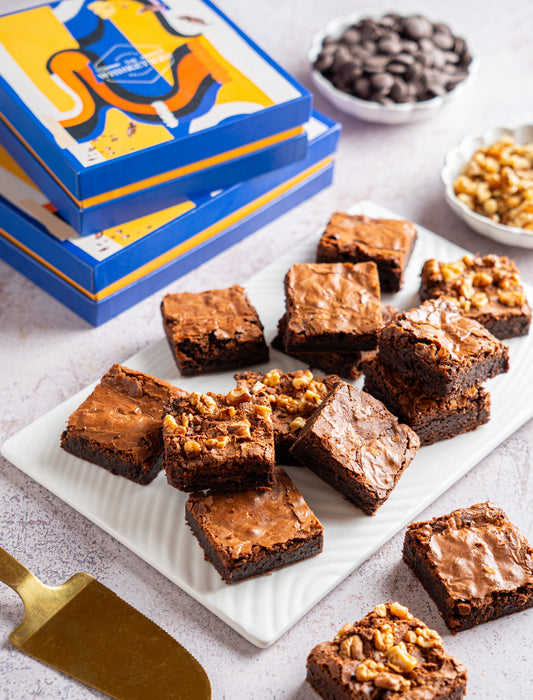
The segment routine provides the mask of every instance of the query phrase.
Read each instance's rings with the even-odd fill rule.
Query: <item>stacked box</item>
[[[340,131],[339,124],[316,112],[306,126],[307,156],[303,160],[222,190],[183,198],[174,206],[148,216],[86,236],[80,236],[58,215],[53,205],[5,151],[0,151],[0,257],[92,324],[99,325],[221,252],[328,185],[332,180],[334,155]],[[0,137],[9,139],[0,126]]]

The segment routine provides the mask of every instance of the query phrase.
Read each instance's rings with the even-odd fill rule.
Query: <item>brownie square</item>
[[[158,475],[162,465],[163,440],[162,436],[163,406],[170,396],[186,396],[185,392],[160,379],[144,373],[129,369],[115,363],[102,378],[93,391],[68,419],[67,426],[61,436],[61,447],[75,456],[103,467],[114,474],[120,475],[140,484],[148,484]]]
[[[374,219],[369,217],[336,212],[332,216],[319,242],[317,249],[317,262],[323,263],[342,262],[361,262],[372,261],[376,263],[382,292],[398,292],[402,285],[404,272],[412,253],[417,237],[417,230],[411,222],[399,220],[383,219]]]
[[[287,318],[285,313],[278,322],[277,334],[271,342],[273,348],[300,360],[312,368],[320,369],[328,374],[334,374],[352,380],[357,379],[362,373],[362,365],[363,361],[375,355],[377,350],[344,352],[299,352],[287,353],[285,346],[285,334]],[[398,314],[398,308],[381,302],[382,316],[382,324],[386,325]]]
[[[184,292],[166,295],[162,300],[161,309],[165,332],[178,368],[183,375],[190,375],[212,371],[218,371],[266,362],[269,358],[269,351],[264,338],[263,328],[256,310],[251,304],[245,290],[237,284],[227,289],[218,289],[195,293]]]
[[[373,515],[389,496],[404,470],[413,459],[419,446],[419,438],[411,428],[398,422],[397,418],[388,411],[380,401],[346,382],[339,382],[327,396],[306,423],[290,451],[296,458],[368,515]]]
[[[438,298],[426,301],[420,306],[401,313],[381,331],[379,339],[379,354],[383,361],[408,376],[417,378],[421,387],[426,393],[439,397],[448,397],[457,393],[462,393],[492,377],[509,370],[509,352],[507,347],[478,322],[463,315],[454,300]]]
[[[458,700],[465,695],[467,680],[467,672],[463,665],[444,650],[442,640],[436,631],[428,628],[426,624],[412,615],[407,608],[395,601],[378,605],[360,621],[345,624],[331,642],[320,643],[312,649],[307,659],[307,681],[322,698],[340,700],[392,700],[404,698],[426,700]]]
[[[365,381],[363,389],[379,400],[404,423],[410,426],[419,436],[421,445],[429,445],[438,441],[451,438],[458,434],[470,431],[487,422],[490,417],[490,396],[482,387],[473,387],[461,394],[456,394],[447,398],[434,397],[423,391],[416,379],[403,376],[381,361],[379,355],[363,363]]]
[[[375,263],[368,262],[356,264],[346,263],[322,264],[294,264],[285,275],[285,291],[287,318],[285,336],[285,347],[288,352],[349,351],[375,349],[377,340],[377,334],[382,325],[379,281]]]
[[[527,335],[531,322],[532,312],[524,293],[520,278],[520,274],[514,262],[507,257],[490,254],[485,256],[475,255],[466,255],[461,259],[451,263],[444,263],[431,259],[425,262],[421,274],[420,295],[423,300],[443,296],[456,298],[464,315],[477,320],[499,339]]]
[[[413,523],[407,527],[402,556],[434,601],[449,629],[454,633],[471,628],[477,625],[533,606],[533,550],[519,530],[509,520],[503,510],[489,502],[457,510],[429,521]]]
[[[271,485],[273,480],[273,469],[275,456],[270,402],[265,397],[252,397],[245,389],[233,389],[228,395],[192,393],[186,397],[171,399],[166,405],[163,423],[164,455],[164,466],[169,484],[185,492],[207,489],[220,490],[234,489],[239,490]]]
[[[314,376],[310,370],[301,370],[285,373],[278,369],[274,369],[264,374],[257,372],[248,372],[235,374],[238,388],[247,390],[252,396],[264,396],[269,400],[272,411],[271,417],[273,425],[276,459],[278,463],[291,463],[295,462],[289,450],[307,419],[321,402],[325,396],[340,379],[337,375],[332,375],[325,377]]]
[[[205,552],[205,558],[211,562],[226,583],[232,583],[268,572],[319,554],[323,548],[323,527],[287,474],[277,466],[274,471],[274,480],[270,489],[254,489],[242,492],[220,493],[194,493],[189,496],[185,508],[187,521]]]

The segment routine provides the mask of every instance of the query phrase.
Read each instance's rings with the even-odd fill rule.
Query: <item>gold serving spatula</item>
[[[153,622],[136,610],[87,573],[77,573],[62,585],[47,587],[0,546],[0,579],[18,593],[25,605],[25,614],[22,623],[10,634],[9,639],[15,647],[61,671],[112,697],[127,700],[209,700],[211,696],[210,682],[202,666],[185,648]]]

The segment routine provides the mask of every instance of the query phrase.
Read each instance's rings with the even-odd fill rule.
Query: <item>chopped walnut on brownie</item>
[[[466,669],[445,651],[439,634],[411,614],[407,608],[396,601],[378,605],[360,621],[344,625],[337,634],[333,641],[319,644],[312,649],[307,660],[307,680],[316,692],[324,699],[347,700],[367,700],[371,698],[418,698],[426,700],[458,700],[464,696],[467,679]]]
[[[524,293],[519,272],[514,262],[508,257],[491,254],[482,256],[467,254],[461,259],[448,264],[432,259],[426,261],[421,272],[420,296],[423,300],[444,295],[458,300],[460,308],[465,315],[478,321],[500,339],[526,335],[529,330],[532,312]]]
[[[271,417],[272,411],[269,400],[263,397],[254,397],[245,389],[235,388],[226,395],[192,393],[186,397],[171,400],[166,404],[163,425],[163,437],[165,449],[164,466],[169,484],[183,491],[207,490],[240,490],[271,485],[273,480],[274,454],[273,430]]]
[[[328,392],[341,380],[338,376],[332,375],[325,377],[318,377],[308,370],[300,370],[285,373],[278,369],[273,369],[266,373],[250,372],[234,374],[238,388],[247,390],[252,396],[264,396],[269,400],[272,410],[272,419],[277,462],[294,463],[294,458],[290,455],[289,450],[307,419],[320,403]]]

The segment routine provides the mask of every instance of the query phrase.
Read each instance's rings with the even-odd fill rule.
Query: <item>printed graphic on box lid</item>
[[[85,167],[119,157],[206,129],[293,99],[301,93],[209,6],[197,0],[65,0],[0,17],[0,72],[26,108],[33,113],[61,147],[68,150]]]

